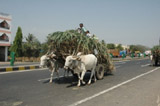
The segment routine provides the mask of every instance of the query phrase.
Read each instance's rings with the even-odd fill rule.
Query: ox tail
[[[95,66],[98,66],[98,62],[96,57]]]

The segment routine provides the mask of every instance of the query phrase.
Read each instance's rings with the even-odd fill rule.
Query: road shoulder
[[[141,77],[128,83],[121,86],[109,92],[103,94],[97,97],[87,101],[79,105],[82,106],[93,106],[93,104],[99,106],[159,106],[160,104],[160,76],[159,78],[160,73],[160,69],[157,70],[151,73]]]

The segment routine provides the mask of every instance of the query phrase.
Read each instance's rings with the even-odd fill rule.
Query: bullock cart
[[[105,40],[100,41],[96,39],[93,37],[88,37],[84,35],[79,33],[75,30],[68,30],[64,32],[55,32],[51,34],[48,35],[49,51],[47,52],[55,52],[55,53],[60,59],[64,59],[68,56],[71,55],[75,55],[80,52],[81,52],[85,55],[86,54],[93,54],[97,57],[98,61],[98,63],[96,67],[96,75],[97,79],[102,79],[104,75],[105,71],[107,73],[112,73],[112,71],[114,68],[114,67],[113,63],[109,55],[108,50],[104,41]]]

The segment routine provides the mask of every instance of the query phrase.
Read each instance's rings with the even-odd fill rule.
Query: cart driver
[[[80,28],[78,28],[80,34],[81,33],[86,35],[87,30],[83,25],[83,23],[81,23],[79,24]]]

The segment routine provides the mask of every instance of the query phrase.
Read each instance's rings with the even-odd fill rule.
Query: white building
[[[11,44],[11,21],[12,19],[10,15],[5,13],[0,13],[0,61],[7,61],[8,53],[8,48]]]
[[[131,47],[128,45],[122,45],[122,48],[125,50],[127,50]],[[115,44],[116,48],[119,44]]]

